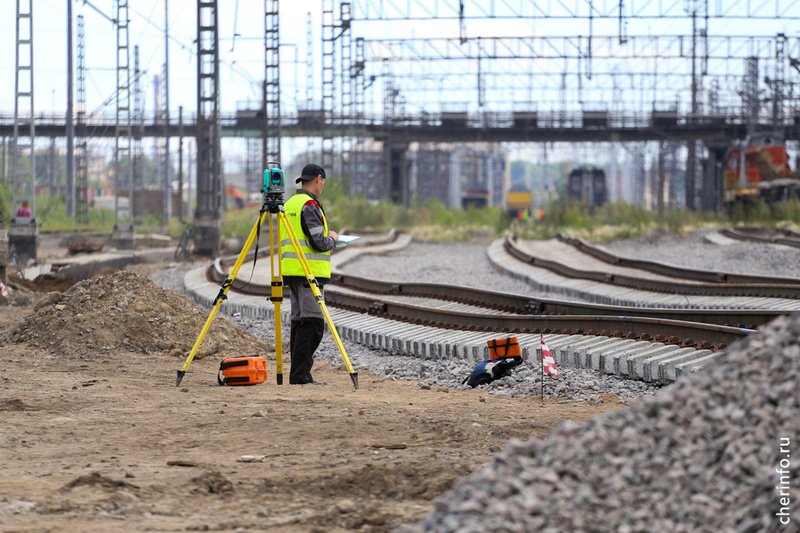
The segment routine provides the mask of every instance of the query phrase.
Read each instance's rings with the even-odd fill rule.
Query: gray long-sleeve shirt
[[[301,211],[301,226],[303,231],[310,241],[311,247],[319,251],[327,251],[332,250],[335,246],[335,240],[331,237],[324,235],[324,210],[321,204],[314,194],[305,189],[299,189],[295,194],[305,194],[312,198],[313,202],[307,202],[303,207]]]

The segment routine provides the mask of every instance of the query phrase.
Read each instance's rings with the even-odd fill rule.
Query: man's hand
[[[339,236],[338,233],[333,230],[329,230],[328,235],[328,236],[333,238],[335,240],[333,241],[338,241]]]

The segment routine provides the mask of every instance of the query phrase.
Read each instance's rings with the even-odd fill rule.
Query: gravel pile
[[[654,397],[634,400],[623,410],[594,419],[584,425],[560,424],[546,440],[513,441],[485,467],[458,482],[452,491],[436,501],[428,517],[416,525],[400,528],[402,533],[438,532],[585,531],[661,531],[722,532],[799,531],[800,522],[800,463],[795,456],[800,438],[800,347],[800,315],[777,319],[762,331],[731,347],[708,371],[680,380]]]

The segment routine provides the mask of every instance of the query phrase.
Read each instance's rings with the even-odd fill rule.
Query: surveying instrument
[[[176,387],[180,385],[181,381],[198,350],[228,292],[232,285],[254,241],[256,242],[256,252],[254,256],[254,263],[257,259],[258,239],[265,218],[269,217],[269,235],[271,278],[271,294],[269,299],[274,305],[276,360],[276,378],[278,386],[283,383],[282,341],[281,322],[281,304],[283,300],[283,285],[281,269],[280,241],[276,252],[272,249],[275,245],[275,230],[281,225],[291,240],[291,244],[299,259],[309,285],[335,341],[356,390],[358,389],[358,376],[351,364],[325,303],[319,283],[315,278],[300,245],[294,229],[288,219],[284,208],[285,176],[279,162],[268,162],[263,174],[263,189],[264,199],[257,221],[251,231],[231,271],[222,284],[211,311],[181,370],[177,371]]]

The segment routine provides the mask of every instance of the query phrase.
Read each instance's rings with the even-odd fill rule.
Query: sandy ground
[[[329,383],[325,386],[278,386],[275,382],[275,353],[267,350],[269,380],[264,384],[248,387],[221,387],[216,384],[216,372],[225,350],[215,351],[195,360],[179,388],[175,386],[176,371],[182,366],[187,345],[170,341],[170,328],[193,340],[208,312],[173,299],[182,296],[164,289],[148,290],[150,300],[123,300],[123,289],[110,285],[108,275],[100,281],[84,282],[82,301],[94,309],[80,314],[87,327],[79,331],[73,327],[75,297],[53,295],[43,304],[44,293],[17,294],[16,305],[0,305],[0,361],[0,529],[4,531],[162,531],[387,532],[400,525],[421,519],[430,509],[432,500],[450,488],[456,480],[483,465],[511,439],[544,438],[561,419],[579,423],[623,405],[615,396],[604,396],[599,405],[566,401],[560,398],[496,398],[484,392],[420,388],[415,382],[389,381],[362,371],[357,392],[345,370],[315,364],[314,378]],[[169,319],[157,305],[173,301]],[[119,322],[133,324],[123,332],[111,327]],[[284,371],[288,382],[288,353]]]

